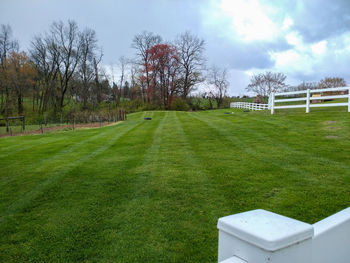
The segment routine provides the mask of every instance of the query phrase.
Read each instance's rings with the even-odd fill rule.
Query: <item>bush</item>
[[[162,105],[152,104],[146,104],[143,106],[143,110],[149,111],[156,110],[164,110],[164,107]]]
[[[186,101],[185,100],[180,98],[176,98],[172,103],[170,107],[170,110],[181,111],[188,111],[190,108]]]
[[[137,99],[130,101],[127,108],[129,112],[133,112],[142,110],[142,109],[144,105],[143,101],[140,99]]]
[[[224,97],[223,103],[222,106],[224,108],[229,108],[230,106],[231,99],[228,97]]]

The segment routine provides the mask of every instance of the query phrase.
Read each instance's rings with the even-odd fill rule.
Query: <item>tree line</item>
[[[96,32],[90,28],[81,29],[75,21],[70,20],[65,23],[61,21],[53,22],[46,32],[37,35],[32,39],[30,47],[27,51],[20,50],[18,42],[14,37],[10,25],[1,25],[0,30],[0,115],[9,116],[16,114],[22,114],[29,110],[38,114],[49,113],[55,116],[68,110],[93,111],[106,107],[127,107],[131,110],[144,107],[151,109],[170,109],[174,107],[186,108],[193,103],[193,93],[199,85],[205,85],[207,90],[199,95],[209,100],[211,108],[215,100],[217,107],[222,107],[228,85],[226,69],[222,69],[214,66],[209,68],[206,66],[205,49],[205,41],[197,36],[189,32],[185,32],[177,36],[174,41],[164,41],[160,35],[145,31],[135,36],[132,40],[131,46],[135,52],[135,56],[131,58],[120,57],[117,78],[112,66],[109,70],[102,64],[103,50],[98,43]]]
[[[0,115],[7,116],[19,115],[31,113],[39,115],[48,114],[55,116],[77,112],[95,111],[115,109],[122,107],[130,111],[146,109],[168,109],[186,110],[191,108],[194,110],[203,108],[202,102],[207,101],[207,108],[222,107],[228,103],[227,90],[229,85],[227,69],[214,66],[208,67],[205,55],[205,41],[192,33],[186,32],[180,34],[172,41],[166,41],[160,35],[145,31],[135,35],[131,42],[130,46],[134,51],[135,56],[128,58],[123,56],[119,58],[117,72],[114,66],[103,65],[103,50],[98,41],[96,32],[89,28],[81,29],[75,21],[70,20],[65,23],[61,21],[53,22],[46,31],[33,37],[31,44],[27,51],[20,50],[18,42],[15,38],[9,25],[0,25]],[[246,90],[254,93],[266,99],[271,92],[345,86],[345,79],[328,77],[318,82],[305,82],[293,87],[286,84],[286,75],[278,72],[266,72],[253,75]]]

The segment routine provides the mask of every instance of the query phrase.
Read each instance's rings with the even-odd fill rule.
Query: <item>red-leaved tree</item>
[[[169,109],[172,101],[174,97],[179,90],[179,56],[175,46],[167,44],[158,44],[153,46],[146,51],[149,56],[149,64],[144,66],[146,75],[148,78],[147,80],[150,84],[146,91],[147,99],[152,103],[159,103],[164,106],[165,109]]]

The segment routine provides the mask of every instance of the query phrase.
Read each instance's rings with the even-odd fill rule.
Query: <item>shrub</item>
[[[186,101],[185,100],[180,98],[176,98],[172,103],[170,107],[171,110],[180,111],[188,111],[190,108]]]

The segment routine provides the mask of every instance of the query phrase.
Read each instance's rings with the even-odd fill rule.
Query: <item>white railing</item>
[[[218,221],[219,237],[218,262],[223,263],[264,263],[268,262],[273,263],[350,263],[350,207],[312,225],[300,221],[263,210],[255,210],[220,218]]]
[[[230,108],[239,108],[253,110],[265,110],[269,109],[268,104],[251,103],[247,102],[231,102],[230,104]]]
[[[306,113],[310,113],[310,108],[317,107],[323,107],[344,106],[348,106],[348,112],[350,112],[350,87],[340,87],[338,88],[319,89],[309,90],[311,89],[306,90],[289,92],[277,93],[271,93],[269,100],[269,105],[271,105],[270,110],[271,108],[271,114],[274,114],[275,109],[301,108],[306,108]],[[311,104],[312,101],[317,100],[321,100],[338,99],[340,98],[347,98],[348,101],[343,103],[321,103]],[[333,95],[329,96],[324,96],[312,97],[311,93],[318,93],[322,94],[324,92],[338,92],[340,91],[348,91],[348,94]],[[295,102],[297,101],[305,101],[305,104],[285,105],[280,105],[276,106],[276,103]],[[278,99],[280,98],[276,99],[276,97],[288,96],[290,98]],[[301,95],[305,93],[305,97],[296,97],[296,95]],[[295,97],[291,99],[290,97]]]

